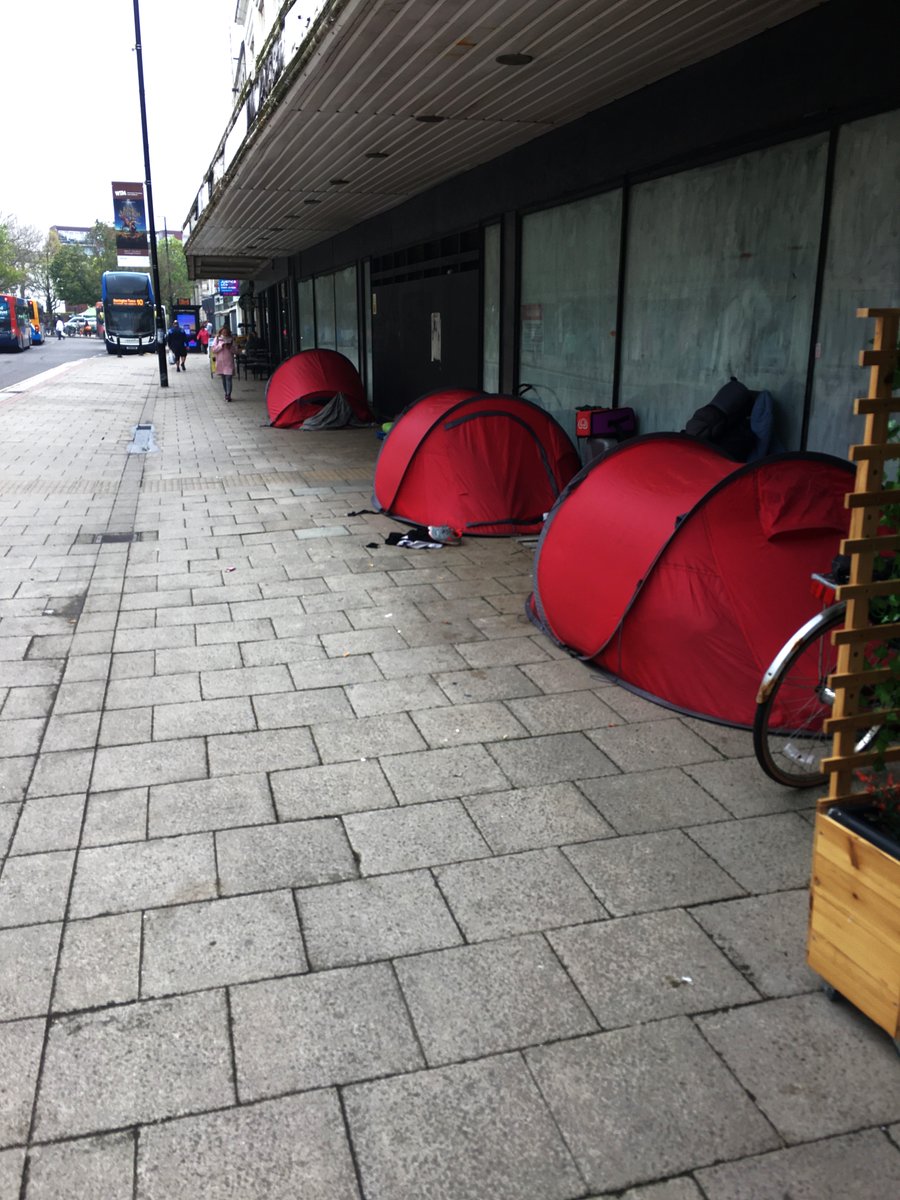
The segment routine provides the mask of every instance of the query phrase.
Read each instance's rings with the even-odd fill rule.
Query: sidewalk
[[[515,540],[472,540],[434,552],[384,546],[392,521],[366,514],[378,444],[370,430],[309,434],[267,428],[262,383],[237,381],[230,406],[200,356],[159,390],[156,360],[100,357],[23,392],[0,395],[0,1200],[560,1200],[626,1194],[630,1200],[855,1200],[900,1195],[900,1062],[888,1037],[847,1006],[829,1003],[803,961],[813,798],[771,785],[756,767],[748,735],[682,717],[635,697],[558,652],[523,616],[533,554]],[[159,452],[127,453],[136,425],[146,425]]]

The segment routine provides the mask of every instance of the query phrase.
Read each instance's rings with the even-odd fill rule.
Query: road
[[[58,341],[54,335],[42,345],[34,345],[28,350],[20,353],[0,352],[0,390],[13,386],[55,367],[100,354],[105,354],[104,341],[95,337],[68,338]]]

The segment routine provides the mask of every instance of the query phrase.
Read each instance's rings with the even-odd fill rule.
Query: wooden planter
[[[812,969],[844,997],[896,1039],[900,1036],[900,861],[827,815],[823,805],[816,814],[807,960]]]

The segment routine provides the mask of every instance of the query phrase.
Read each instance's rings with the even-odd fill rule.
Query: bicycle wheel
[[[837,651],[831,644],[830,634],[844,622],[844,604],[830,607],[810,620],[781,650],[764,676],[759,695],[753,730],[754,750],[760,766],[770,778],[786,786],[802,788],[820,785],[827,779],[820,766],[820,760],[828,751],[831,739],[823,732],[822,725],[830,712],[834,696],[827,686],[828,677],[836,668]]]

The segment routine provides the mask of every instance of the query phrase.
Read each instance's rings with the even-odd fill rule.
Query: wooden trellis
[[[884,489],[885,467],[890,461],[900,459],[900,443],[888,441],[891,415],[900,410],[900,396],[892,397],[892,383],[898,360],[897,347],[900,308],[860,308],[856,316],[875,319],[874,348],[860,352],[859,365],[870,367],[868,395],[855,401],[855,413],[866,417],[863,443],[850,447],[850,459],[856,463],[855,489],[846,499],[851,511],[849,535],[841,544],[841,553],[850,556],[850,581],[837,589],[837,600],[846,601],[845,626],[832,635],[838,651],[836,672],[829,682],[835,693],[832,715],[824,726],[833,737],[832,755],[821,764],[829,777],[829,790],[820,807],[859,798],[859,788],[853,789],[856,770],[872,766],[877,758],[887,763],[900,761],[900,745],[892,745],[882,752],[855,750],[862,731],[898,715],[900,709],[874,710],[863,698],[863,689],[890,677],[888,667],[872,667],[867,661],[867,648],[900,638],[900,624],[871,625],[870,602],[874,597],[895,593],[900,587],[897,579],[873,582],[873,568],[879,553],[900,552],[900,532],[881,532],[884,505],[900,503],[900,490]]]

